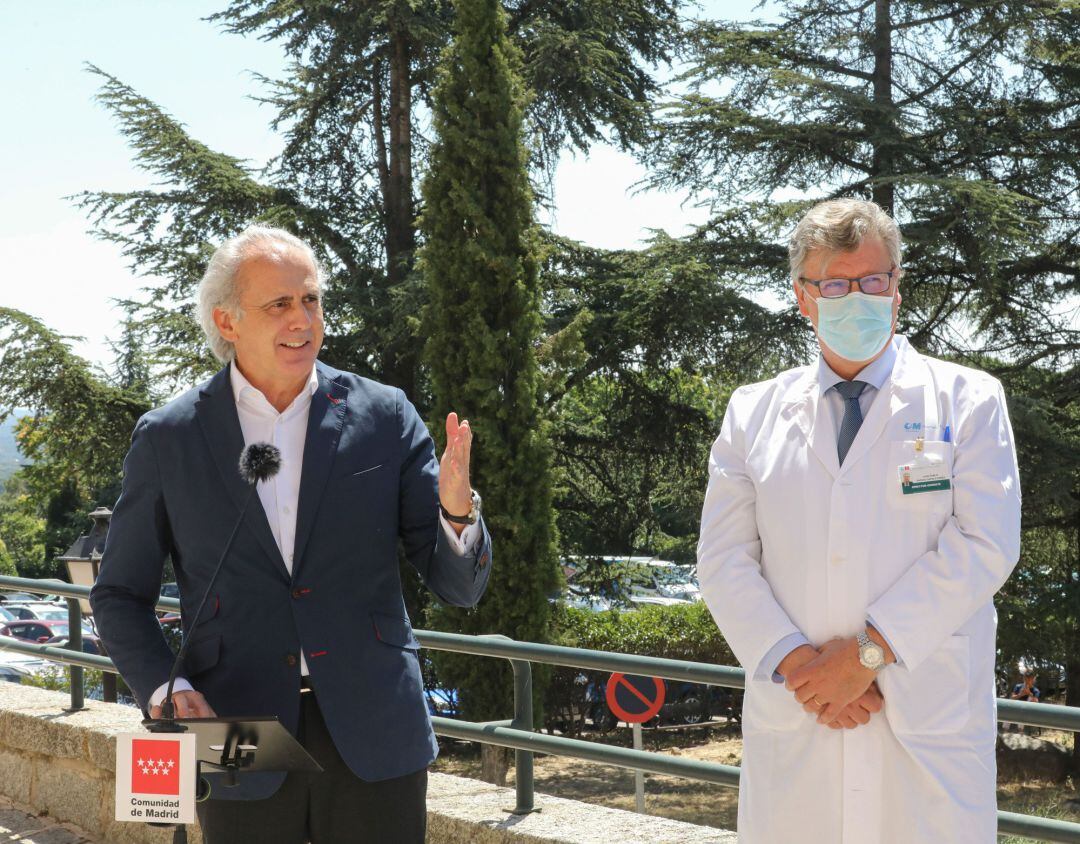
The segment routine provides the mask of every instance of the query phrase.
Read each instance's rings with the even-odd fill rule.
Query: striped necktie
[[[859,396],[867,385],[864,381],[843,381],[836,384],[835,389],[845,401],[845,409],[840,428],[837,446],[840,466],[842,465],[853,441],[863,421],[862,413],[859,403]]]

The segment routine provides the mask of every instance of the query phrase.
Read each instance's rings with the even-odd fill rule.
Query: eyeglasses
[[[806,285],[816,286],[821,297],[830,299],[841,298],[848,295],[856,285],[861,293],[872,295],[878,295],[884,293],[890,289],[893,277],[899,274],[895,265],[888,272],[876,273],[859,278],[832,278],[814,281],[800,276],[799,281]]]

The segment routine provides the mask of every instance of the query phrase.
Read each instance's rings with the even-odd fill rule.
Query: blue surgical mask
[[[857,362],[871,359],[884,348],[891,336],[893,319],[892,312],[894,297],[875,296],[853,291],[846,296],[834,299],[821,298],[815,299],[818,310],[817,332],[822,342],[841,358],[850,361]]]

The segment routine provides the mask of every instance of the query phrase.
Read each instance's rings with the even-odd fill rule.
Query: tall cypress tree
[[[436,136],[423,189],[421,265],[431,294],[426,320],[434,401],[432,429],[441,432],[446,413],[453,409],[469,419],[475,433],[472,461],[472,482],[483,493],[485,518],[494,537],[496,561],[487,593],[475,611],[435,607],[433,620],[439,627],[473,634],[500,633],[524,640],[544,640],[549,622],[548,595],[558,587],[550,481],[550,452],[539,407],[542,384],[535,349],[541,329],[536,230],[522,132],[525,98],[519,76],[519,53],[507,38],[504,12],[497,0],[455,0],[455,36],[446,52],[434,97],[433,120]],[[439,663],[442,679],[457,686],[467,717],[485,719],[509,715],[512,684],[505,661],[448,656]]]

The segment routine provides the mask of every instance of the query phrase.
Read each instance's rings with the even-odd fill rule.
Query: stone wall
[[[170,844],[172,831],[114,821],[115,734],[142,731],[141,714],[136,708],[88,701],[86,709],[74,713],[66,711],[71,699],[65,694],[4,682],[0,684],[0,792],[17,804],[45,814],[61,822],[74,824],[94,840],[140,844]],[[202,843],[197,829],[188,841]]]
[[[133,708],[88,700],[84,711],[67,712],[68,695],[0,681],[0,795],[17,805],[79,829],[89,841],[123,844],[171,844],[172,830],[114,821],[115,735],[142,731],[140,713]],[[617,841],[621,844],[735,844],[734,833],[537,794],[535,803],[541,811],[525,816],[512,816],[508,810],[515,805],[514,791],[478,781],[434,773],[429,780],[428,844],[497,844],[501,842],[565,842],[571,844],[594,844],[598,841]],[[197,826],[187,831],[191,844],[203,844]]]

